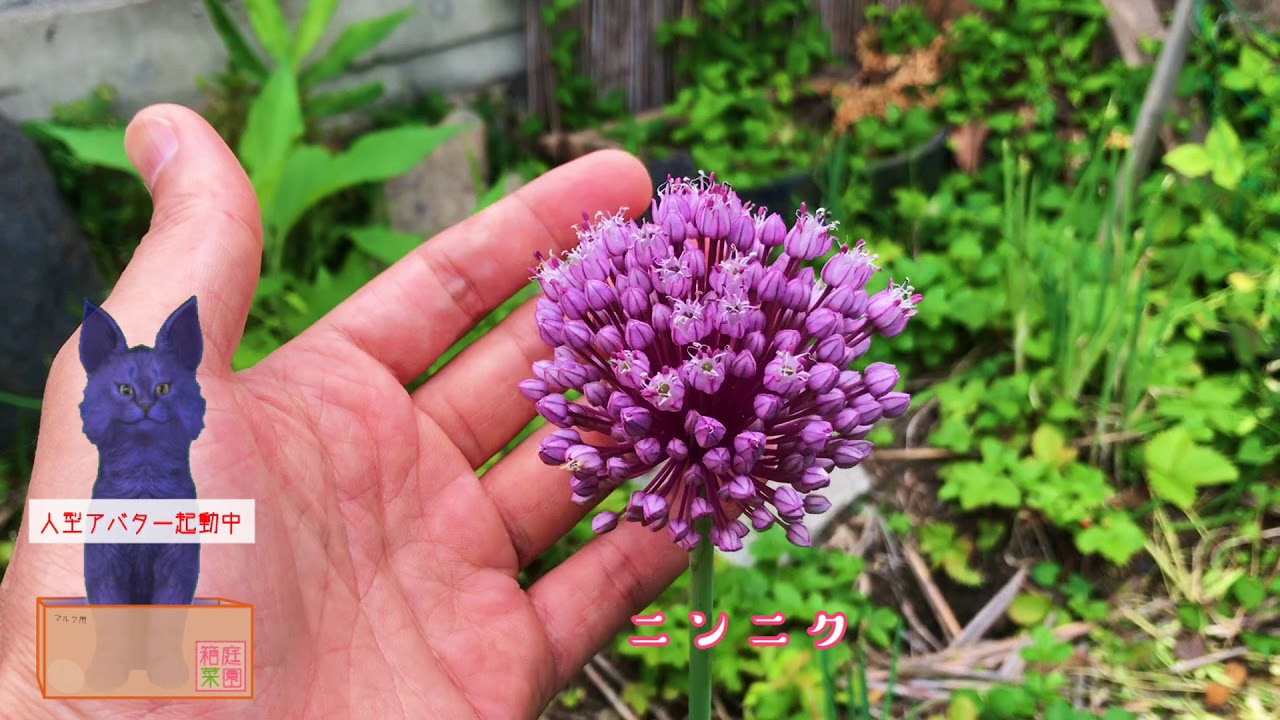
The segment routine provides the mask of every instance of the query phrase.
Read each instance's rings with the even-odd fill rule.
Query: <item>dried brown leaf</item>
[[[972,121],[953,130],[950,135],[952,150],[958,167],[963,171],[970,174],[977,172],[981,165],[983,145],[990,130],[983,121]]]
[[[1218,683],[1208,682],[1205,687],[1204,698],[1204,705],[1210,709],[1216,709],[1225,706],[1230,700],[1233,694],[1232,690]]]
[[[1243,663],[1236,661],[1231,661],[1224,664],[1224,670],[1227,678],[1234,688],[1238,688],[1244,685],[1248,677],[1248,673],[1247,669]]]

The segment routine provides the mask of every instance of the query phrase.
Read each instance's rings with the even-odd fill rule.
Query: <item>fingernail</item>
[[[132,163],[138,171],[149,191],[153,190],[157,176],[164,166],[174,155],[178,148],[178,139],[173,125],[164,117],[141,117],[131,123],[126,133],[125,144],[127,153]]]

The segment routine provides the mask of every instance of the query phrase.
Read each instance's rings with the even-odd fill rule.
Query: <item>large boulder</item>
[[[103,283],[91,256],[87,239],[59,193],[55,179],[39,148],[13,123],[0,116],[0,392],[32,398],[41,398],[52,358],[78,326],[83,297],[97,298]],[[0,451],[8,450],[18,441],[34,443],[36,412],[15,407],[0,398]]]
[[[486,127],[483,119],[471,110],[459,107],[441,122],[445,126],[461,125],[466,129],[435,149],[406,174],[386,182],[385,189],[390,224],[394,230],[426,239],[468,218],[475,211],[478,196],[486,190],[475,183],[476,170],[483,175],[487,162],[485,142]]]

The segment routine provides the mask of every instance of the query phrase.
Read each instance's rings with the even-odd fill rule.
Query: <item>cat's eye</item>
[[[132,386],[128,384],[118,384],[118,390],[122,396],[128,397],[133,395],[134,390]]]
[[[170,390],[170,383],[161,383],[156,386],[155,391],[158,396],[162,396],[167,394]]]

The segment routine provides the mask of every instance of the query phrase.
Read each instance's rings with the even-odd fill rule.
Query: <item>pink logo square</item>
[[[195,641],[195,658],[197,671],[195,691],[203,693],[240,692],[246,689],[247,675],[249,671],[247,664],[247,641]]]

